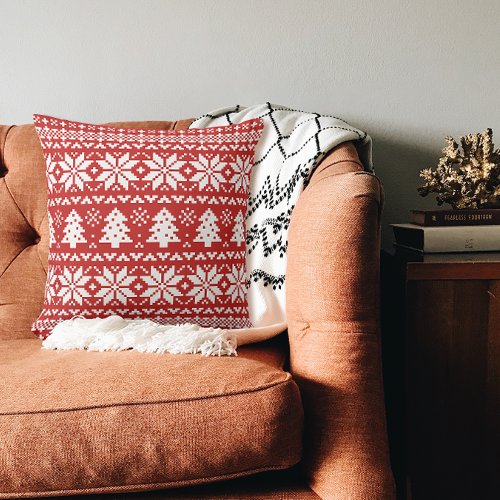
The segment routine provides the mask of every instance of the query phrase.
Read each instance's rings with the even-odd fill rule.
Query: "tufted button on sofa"
[[[45,163],[33,125],[0,126],[0,498],[27,498],[81,494],[146,492],[153,489],[152,498],[258,498],[393,499],[394,489],[389,463],[381,376],[378,325],[378,263],[382,191],[377,178],[362,171],[355,147],[350,143],[340,145],[321,163],[293,212],[289,235],[287,287],[288,335],[258,345],[241,347],[237,358],[140,354],[136,352],[107,353],[44,351],[29,329],[42,307],[48,256],[48,235]],[[190,119],[173,122],[114,123],[110,125],[157,129],[187,129]]]

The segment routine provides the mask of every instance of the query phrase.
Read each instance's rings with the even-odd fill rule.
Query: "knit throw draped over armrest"
[[[330,151],[343,142],[353,141],[366,171],[373,172],[372,157],[372,142],[370,136],[334,116],[306,112],[268,103],[248,107],[234,106],[215,110],[200,117],[191,124],[189,128],[201,128],[237,124],[253,118],[261,118],[264,122],[264,130],[256,149],[250,181],[249,203],[246,224],[247,257],[246,261],[249,284],[248,298],[250,319],[253,325],[259,327],[286,322],[285,304],[286,268],[286,255],[288,243],[288,229],[292,212],[300,195],[308,183],[315,169]]]

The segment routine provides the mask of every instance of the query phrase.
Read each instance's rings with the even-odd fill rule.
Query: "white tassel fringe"
[[[237,338],[235,334],[223,329],[204,328],[197,325],[187,323],[182,325],[169,326],[161,325],[149,320],[136,320],[124,319],[118,316],[112,316],[104,318],[89,319],[78,317],[59,323],[42,343],[42,348],[47,349],[67,350],[74,349],[93,351],[119,351],[133,349],[140,352],[181,354],[186,353],[199,353],[205,356],[226,356],[237,355]]]

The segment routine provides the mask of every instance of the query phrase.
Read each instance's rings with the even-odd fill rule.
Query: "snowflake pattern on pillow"
[[[47,165],[49,230],[50,234],[49,263],[43,310],[33,325],[33,331],[42,338],[46,337],[58,322],[75,316],[102,317],[117,314],[127,318],[148,318],[163,324],[192,323],[219,328],[242,328],[250,326],[246,293],[245,244],[245,224],[250,176],[255,148],[263,129],[263,121],[257,118],[238,125],[176,131],[125,129],[86,124],[39,115],[33,115]]]

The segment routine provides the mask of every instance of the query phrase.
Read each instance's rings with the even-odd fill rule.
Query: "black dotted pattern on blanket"
[[[326,130],[335,129],[348,131],[358,134],[360,144],[366,140],[367,134],[361,134],[340,118],[330,115],[323,115],[316,113],[308,113],[298,110],[275,106],[267,102],[267,111],[257,118],[269,118],[276,135],[276,140],[254,165],[254,167],[263,162],[276,147],[278,149],[284,161],[299,154],[311,141],[315,141],[316,149],[315,155],[303,164],[298,164],[296,171],[290,179],[281,187],[280,174],[273,183],[270,176],[266,178],[262,187],[257,194],[249,197],[247,218],[253,214],[261,205],[270,210],[285,200],[289,201],[298,186],[306,187],[312,174],[317,166],[328,152],[321,149],[319,135]],[[248,255],[252,253],[258,246],[262,244],[263,256],[268,257],[275,252],[279,252],[279,258],[285,258],[288,242],[283,240],[282,231],[288,229],[290,223],[290,219],[294,206],[290,206],[276,218],[270,218],[265,220],[261,227],[256,224],[247,230],[246,242]],[[296,150],[287,155],[282,142],[288,140],[299,127],[313,120],[316,125],[316,132],[312,135]],[[310,115],[295,126],[289,134],[283,134],[278,126],[277,113],[301,112]],[[285,280],[285,275],[274,276],[260,269],[255,269],[250,273],[248,285],[259,280],[263,281],[264,286],[271,286],[275,289],[281,289]],[[214,119],[223,117],[229,124],[233,124],[232,115],[240,112],[242,106],[238,105],[230,111],[216,115],[208,114],[202,115],[199,119],[207,117]],[[333,118],[342,122],[346,126],[322,126],[319,119],[323,116]]]

